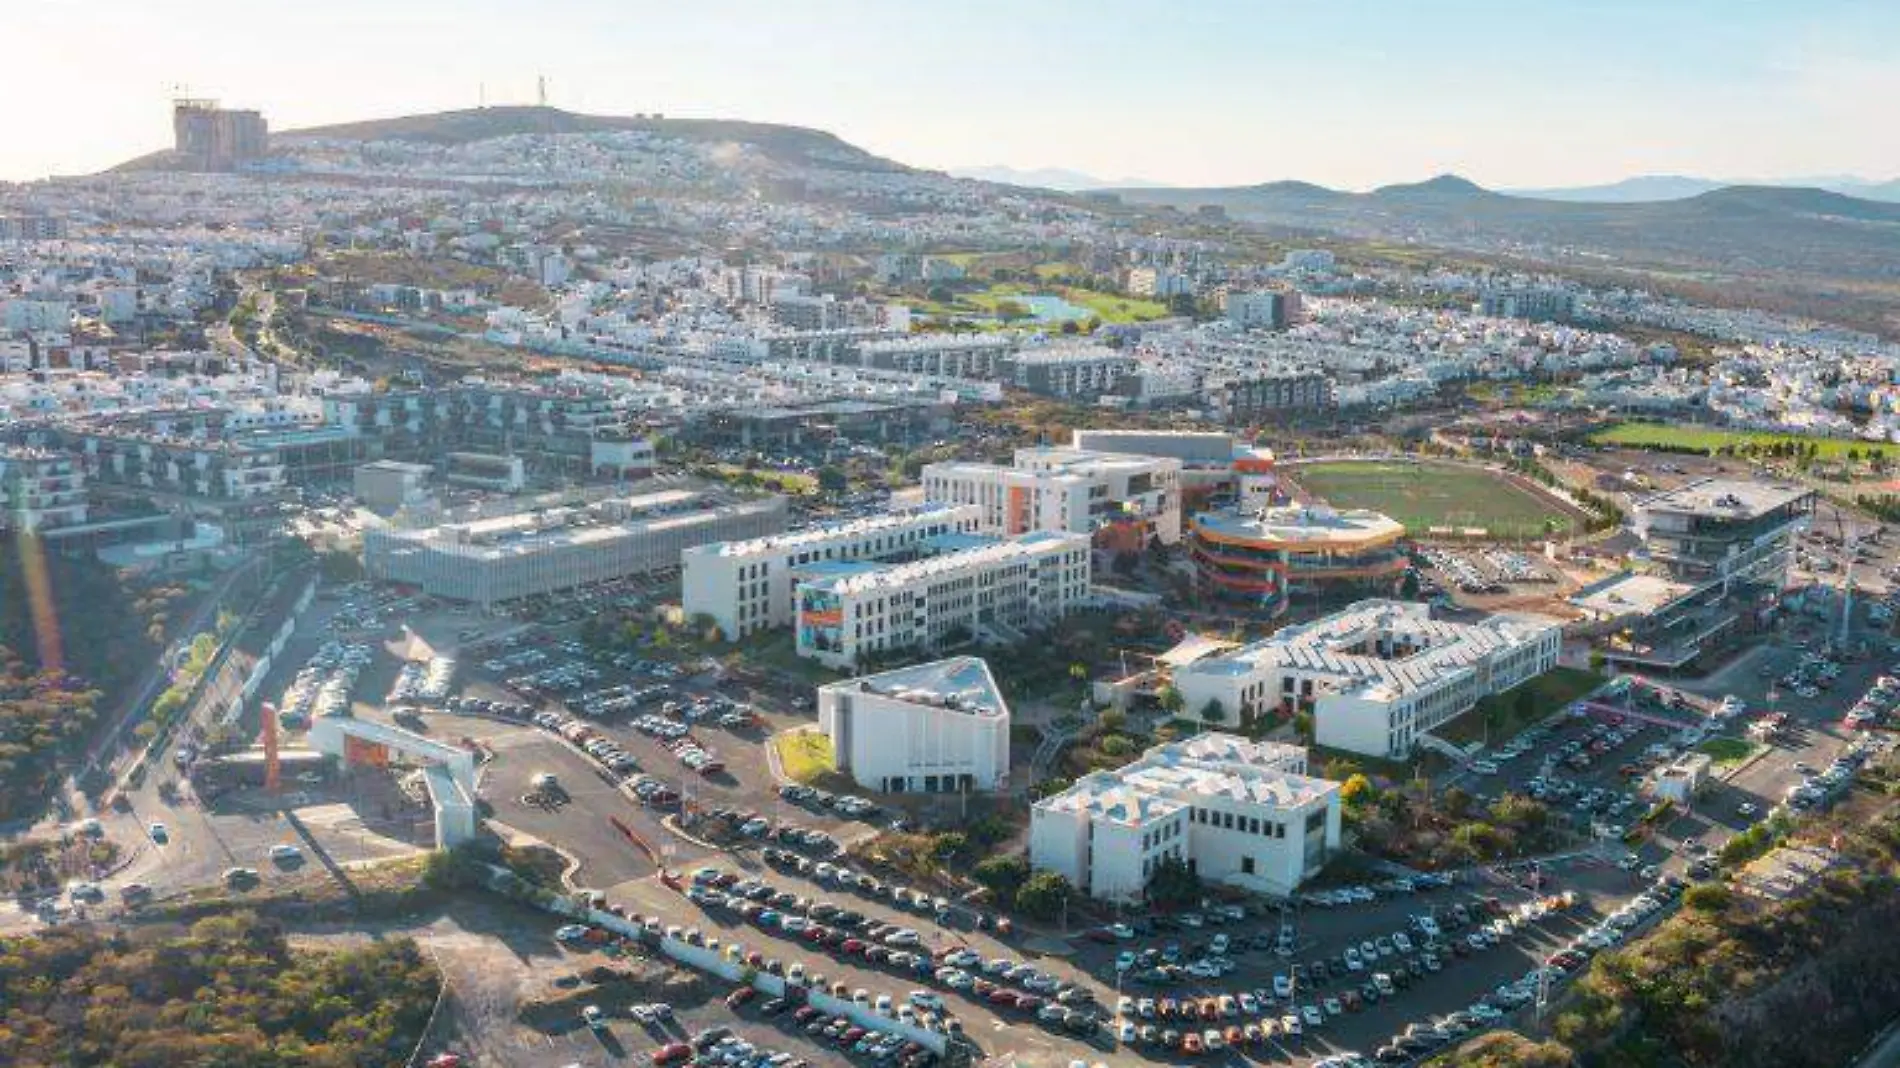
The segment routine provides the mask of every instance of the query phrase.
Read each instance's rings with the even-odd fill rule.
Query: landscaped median
[[[1723,770],[1747,761],[1766,749],[1760,744],[1740,739],[1725,737],[1716,737],[1703,742],[1697,747],[1698,751],[1711,757],[1716,769]]]
[[[783,771],[788,778],[807,785],[819,785],[838,774],[833,748],[829,738],[819,732],[810,730],[797,730],[777,734],[770,741]]]

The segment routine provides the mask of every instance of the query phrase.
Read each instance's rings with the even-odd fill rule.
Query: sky
[[[1501,189],[1591,184],[1645,173],[1764,178],[1835,175],[1900,178],[1900,3],[1895,0],[1157,0],[509,0],[0,0],[0,180],[89,172],[170,144],[169,99],[183,91],[262,111],[275,129],[502,103],[533,103],[537,76],[547,77],[549,103],[580,112],[732,118],[819,127],[896,161],[924,167],[1054,167],[1182,185],[1242,184],[1292,178],[1357,189],[1453,172]]]

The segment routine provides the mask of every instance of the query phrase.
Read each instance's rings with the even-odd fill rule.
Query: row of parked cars
[[[936,1055],[918,1043],[898,1035],[865,1028],[849,1017],[829,1015],[811,1004],[795,1005],[792,998],[777,997],[760,1000],[759,1011],[763,1016],[777,1019],[781,1025],[799,1029],[814,1040],[829,1042],[848,1055],[873,1063],[894,1065],[898,1068],[928,1068],[937,1062]],[[743,1040],[728,1039],[729,1047],[740,1051],[740,1061],[716,1061],[708,1063],[750,1064],[757,1068],[793,1068],[804,1061],[778,1063],[768,1058],[762,1065],[756,1060],[746,1061]],[[751,987],[741,987],[727,1001],[735,1010],[760,998]],[[889,1002],[889,995],[881,995],[879,1001]]]
[[[1407,1064],[1502,1022],[1514,1010],[1528,1004],[1578,968],[1595,949],[1583,945],[1581,935],[1520,978],[1500,985],[1465,1008],[1428,1020],[1415,1021],[1375,1050],[1370,1060],[1379,1064]],[[1527,902],[1492,920],[1488,926],[1517,929],[1575,905],[1575,896],[1568,892]],[[1636,900],[1647,902],[1640,907],[1642,916],[1652,915],[1663,898],[1646,895]],[[1636,923],[1617,918],[1614,936],[1619,942]],[[1680,881],[1666,883],[1668,894],[1680,894]]]
[[[874,817],[882,811],[881,807],[868,799],[852,795],[837,795],[830,792],[799,784],[786,784],[779,789],[780,798],[813,810],[829,810],[850,818],[866,819]]]
[[[508,677],[502,684],[509,690],[524,695],[532,695],[574,692],[601,678],[601,669],[576,661],[565,661],[540,671]],[[538,650],[528,650],[532,654],[541,655]]]
[[[727,910],[766,931],[802,941],[837,955],[925,979],[999,1008],[1014,1009],[1077,1034],[1092,1035],[1100,1029],[1091,994],[1083,987],[1060,979],[1018,959],[1001,957],[986,961],[974,951],[957,945],[932,952],[917,929],[877,922],[860,910],[800,897],[757,880],[747,880],[711,867],[695,872],[686,896],[708,910]],[[948,902],[835,865],[812,864],[813,880],[835,885],[927,915],[947,911]],[[780,861],[810,862],[793,854],[781,854]],[[799,965],[787,975],[808,982]]]
[[[1377,882],[1311,891],[1301,895],[1301,904],[1312,907],[1331,908],[1372,902],[1384,899],[1449,888],[1455,884],[1454,876],[1442,873],[1423,873]]]
[[[569,712],[589,718],[601,719],[657,704],[671,697],[674,692],[671,687],[660,684],[637,686],[630,684],[619,685],[589,691],[566,698],[563,705]]]
[[[1897,704],[1900,704],[1900,680],[1890,676],[1881,676],[1846,715],[1844,722],[1849,729],[1864,730],[1887,725]]]
[[[1520,928],[1575,905],[1575,895],[1554,895],[1511,909],[1495,898],[1482,898],[1412,917],[1408,929],[1366,939],[1329,958],[1295,964],[1261,988],[1185,997],[1123,997],[1117,1006],[1117,1035],[1125,1042],[1179,1052],[1196,1053],[1304,1035],[1328,1025],[1332,1019],[1394,997],[1408,986],[1444,969],[1454,958],[1478,952],[1509,939]],[[1257,936],[1252,944],[1263,949],[1271,940]],[[1165,957],[1178,952],[1172,945],[1162,951]],[[1215,935],[1217,946],[1227,936]]]
[[[433,705],[441,703],[447,697],[456,668],[455,659],[443,657],[433,657],[426,661],[406,661],[400,668],[389,697],[390,703],[417,703]]]

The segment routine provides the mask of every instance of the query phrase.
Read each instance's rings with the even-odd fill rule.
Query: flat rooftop
[[[1287,810],[1304,808],[1337,792],[1339,783],[1303,774],[1308,754],[1302,746],[1255,742],[1233,735],[1215,732],[1186,741],[1155,746],[1124,768],[1087,774],[1067,790],[1036,805],[1057,811],[1087,812],[1093,817],[1137,825],[1167,815],[1198,798],[1223,799]]]
[[[948,574],[1067,548],[1087,548],[1090,539],[1085,535],[1035,531],[1006,540],[905,563],[878,567],[856,574],[817,580],[809,585],[841,594],[859,594],[881,589],[896,589],[942,574]]]
[[[359,465],[358,470],[365,470],[405,474],[428,475],[433,471],[433,467],[427,464],[388,460],[378,460]]]
[[[1302,547],[1323,548],[1330,544],[1346,545],[1395,540],[1405,533],[1405,526],[1387,515],[1367,510],[1338,510],[1291,505],[1252,511],[1233,509],[1196,513],[1193,520],[1195,526],[1216,538],[1244,542],[1258,542],[1296,548]]]
[[[1644,499],[1638,507],[1647,511],[1664,511],[1727,519],[1745,520],[1759,517],[1814,496],[1813,490],[1801,485],[1766,481],[1711,478],[1695,481]]]
[[[1531,615],[1499,614],[1470,625],[1433,620],[1425,604],[1370,599],[1313,622],[1292,626],[1226,655],[1211,657],[1177,669],[1177,676],[1197,674],[1237,677],[1272,671],[1296,672],[1332,678],[1344,692],[1391,700],[1470,670],[1492,654],[1530,643],[1561,624],[1555,620]],[[1382,642],[1404,651],[1385,656],[1371,649]]]
[[[822,689],[833,692],[867,692],[920,705],[942,708],[984,718],[1006,717],[1009,711],[986,662],[980,657],[960,656],[829,684]]]
[[[869,535],[900,531],[941,521],[953,520],[961,513],[977,514],[975,507],[927,503],[919,508],[815,526],[805,530],[705,546],[691,551],[699,554],[729,557],[746,557],[787,552],[852,540]]]
[[[1609,619],[1632,615],[1650,615],[1694,592],[1699,587],[1648,574],[1625,572],[1588,586],[1568,598],[1568,603],[1599,617]]]

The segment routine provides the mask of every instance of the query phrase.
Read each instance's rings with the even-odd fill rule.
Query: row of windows
[[[1142,840],[1142,848],[1145,853],[1155,845],[1179,837],[1181,825],[1177,822],[1170,822],[1150,832],[1144,832]]]
[[[1192,811],[1192,818],[1194,822],[1212,827],[1274,838],[1286,838],[1287,823],[1247,816],[1238,816],[1234,813],[1196,807]]]

